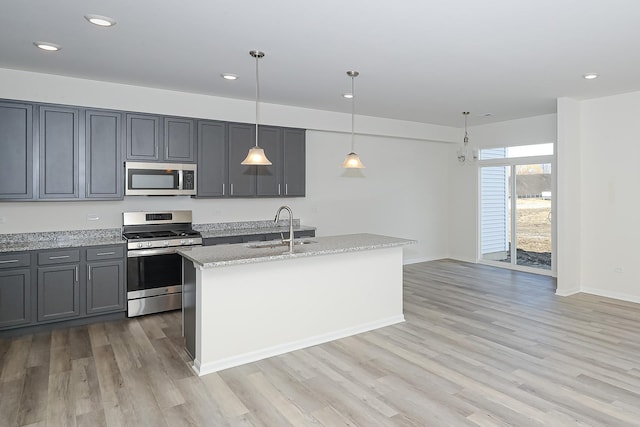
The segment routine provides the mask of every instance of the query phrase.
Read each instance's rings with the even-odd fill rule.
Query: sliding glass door
[[[552,270],[553,238],[552,208],[553,182],[553,156],[538,156],[510,157],[507,148],[481,151],[479,200],[480,198],[480,257],[482,261],[498,265],[548,270]]]

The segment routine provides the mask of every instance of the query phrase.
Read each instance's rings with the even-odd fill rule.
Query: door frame
[[[554,154],[538,156],[528,156],[508,158],[486,159],[477,161],[477,187],[476,191],[477,197],[477,211],[476,262],[479,263],[514,270],[557,277],[556,265],[557,247],[557,226],[555,208],[557,205],[557,182],[555,144],[554,145]],[[483,167],[500,166],[511,167],[512,171],[510,178],[510,186],[512,191],[516,191],[515,183],[516,177],[514,172],[516,165],[539,164],[545,163],[551,164],[552,193],[551,204],[551,238],[552,244],[551,269],[549,270],[519,265],[515,263],[509,263],[487,260],[482,258],[482,190],[481,171]],[[516,235],[515,222],[514,218],[509,218],[512,240]],[[511,211],[515,212],[516,197],[511,197]],[[512,260],[517,249],[515,245],[511,245],[511,252]]]

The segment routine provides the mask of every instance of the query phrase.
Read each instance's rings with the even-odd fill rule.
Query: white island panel
[[[310,257],[294,257],[268,262],[232,265],[221,268],[196,268],[196,338],[194,369],[200,376],[205,374],[404,321],[402,310],[402,246],[341,253]]]

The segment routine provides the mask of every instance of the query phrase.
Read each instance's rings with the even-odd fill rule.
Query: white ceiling
[[[454,126],[462,126],[462,111],[471,111],[469,124],[479,124],[555,112],[555,98],[567,96],[581,99],[640,90],[640,1],[636,0],[350,0],[240,0],[232,1],[192,0],[173,1],[149,0],[3,0],[0,9],[0,67],[244,99],[255,99],[255,63],[248,52],[256,48],[267,53],[260,63],[261,101],[350,113],[350,102],[340,97],[351,85],[345,71],[353,69],[362,73],[355,81],[358,114]],[[118,21],[112,29],[92,26],[82,17],[86,14],[107,15]],[[33,41],[49,41],[63,46],[62,51],[53,54],[34,48]],[[237,73],[241,78],[234,82],[224,81],[220,73]],[[601,77],[592,81],[583,80],[582,74],[596,71]]]

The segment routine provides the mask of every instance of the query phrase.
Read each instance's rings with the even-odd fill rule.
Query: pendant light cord
[[[354,152],[354,134],[355,112],[355,99],[354,84],[354,80],[355,76],[351,76],[351,91],[352,99],[351,97],[352,105],[351,130],[351,152]]]
[[[256,62],[256,120],[255,143],[255,147],[258,147],[258,134],[259,114],[259,99],[260,95],[259,82],[259,69],[258,67],[259,57],[257,54],[255,58]]]
[[[469,141],[468,137],[467,124],[467,118],[469,113],[468,112],[464,112],[463,114],[464,116],[465,134],[463,141],[464,143],[465,149],[468,145],[468,141]]]

